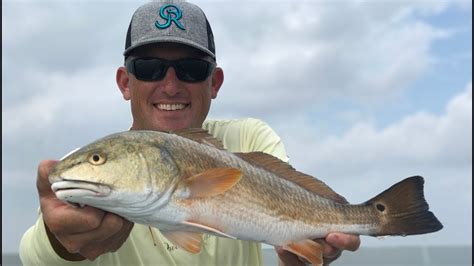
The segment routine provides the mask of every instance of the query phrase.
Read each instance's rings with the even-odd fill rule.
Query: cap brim
[[[131,51],[139,47],[150,44],[157,43],[177,43],[187,45],[206,53],[214,59],[215,59],[215,54],[214,54],[208,49],[198,44],[187,39],[171,36],[167,37],[163,36],[158,40],[153,40],[141,42],[139,44],[133,45],[129,47],[124,51],[123,55],[126,57],[130,55]]]

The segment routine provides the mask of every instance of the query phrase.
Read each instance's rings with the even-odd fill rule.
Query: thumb
[[[36,184],[40,197],[48,194],[52,193],[51,186],[48,179],[49,174],[54,167],[59,161],[57,160],[45,160],[41,161],[38,167],[37,180]]]

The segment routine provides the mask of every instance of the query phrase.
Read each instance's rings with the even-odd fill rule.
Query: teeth
[[[180,110],[185,108],[187,106],[184,104],[158,104],[158,109],[162,110],[171,111]]]

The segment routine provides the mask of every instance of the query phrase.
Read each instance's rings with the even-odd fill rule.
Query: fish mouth
[[[68,203],[81,201],[81,199],[86,198],[104,197],[109,195],[112,190],[109,186],[98,183],[87,181],[68,179],[62,178],[61,181],[54,182],[51,186],[52,191],[55,193],[57,198],[68,202]]]

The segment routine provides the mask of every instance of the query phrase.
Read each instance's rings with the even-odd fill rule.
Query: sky
[[[224,69],[225,80],[217,98],[213,101],[209,118],[222,119],[253,117],[267,122],[282,139],[292,166],[323,181],[352,203],[362,203],[406,177],[420,175],[425,179],[425,196],[432,210],[445,227],[439,232],[418,236],[378,238],[362,236],[362,246],[472,245],[472,2],[467,0],[367,1],[240,1],[194,0],[206,14],[215,35],[217,62]],[[115,71],[122,63],[126,31],[133,11],[145,1],[2,0],[2,252],[17,252],[21,236],[36,221],[39,204],[35,185],[37,166],[42,159],[58,159],[70,151],[111,133],[127,130],[131,124],[130,104],[124,101],[115,83]]]

